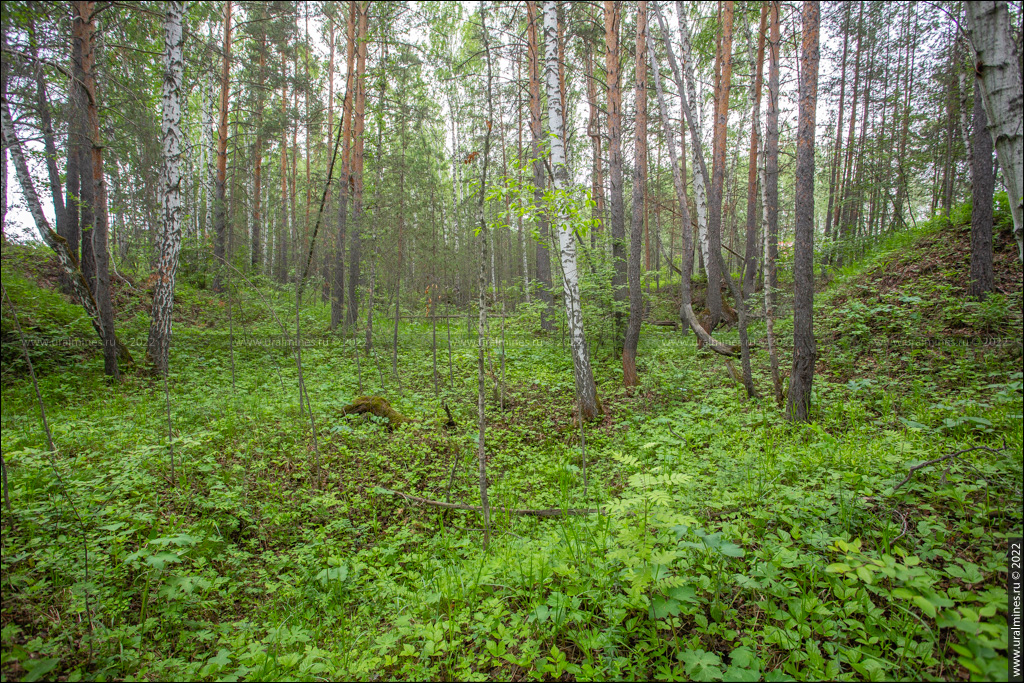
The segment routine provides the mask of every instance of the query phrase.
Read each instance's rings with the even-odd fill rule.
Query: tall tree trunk
[[[763,302],[766,331],[765,336],[769,359],[769,367],[777,407],[782,408],[784,402],[778,356],[775,343],[774,326],[774,295],[767,283],[777,280],[776,271],[776,262],[769,252],[770,236],[767,207],[769,202],[768,197],[769,182],[767,172],[768,161],[766,151],[766,141],[762,141],[760,150],[759,171],[761,180],[762,226],[762,248],[764,297]],[[775,196],[777,197],[777,153],[775,163],[776,172],[774,183]],[[777,105],[777,89],[774,95],[774,100]],[[769,6],[773,7],[774,2],[769,1]],[[777,11],[772,16],[777,20]],[[772,96],[770,90],[770,101]]]
[[[853,164],[854,137],[857,115],[862,47],[862,40],[864,33],[864,1],[860,0],[857,27],[857,44],[855,55],[854,79],[852,89],[852,102],[847,140],[846,157],[843,167],[842,180],[839,185],[838,198],[836,205],[834,222],[836,231],[837,252],[836,265],[842,266],[849,236],[849,223],[848,216],[851,209],[850,198]]]
[[[0,148],[0,242],[6,242],[6,221],[8,193],[7,188],[8,173],[7,152],[6,145]],[[0,60],[0,97],[6,103],[9,72],[9,60]],[[43,110],[45,92],[41,72],[37,72],[37,79],[41,113]],[[0,48],[7,49],[7,41],[6,24],[0,24]],[[55,165],[55,150],[47,149],[48,157],[53,154],[51,158]],[[4,469],[4,494],[7,495],[6,482],[6,469]],[[54,194],[55,205],[59,195]],[[8,501],[8,511],[10,511],[10,506]],[[47,106],[46,111],[49,117]]]
[[[615,300],[620,302],[626,299],[627,264],[626,259],[622,156],[622,97],[620,79],[620,60],[619,37],[621,18],[621,3],[614,0],[604,0],[604,20],[606,47],[606,75],[608,90],[609,185],[609,217],[612,246],[613,271],[612,284]],[[616,312],[616,346],[619,342],[621,313]]]
[[[603,166],[601,158],[602,151],[602,135],[600,123],[600,111],[597,92],[597,80],[594,68],[593,49],[588,47],[584,53],[589,111],[588,126],[587,131],[592,143],[592,170],[591,180],[592,196],[594,203],[592,215],[595,224],[591,231],[591,248],[596,247],[596,234],[601,231],[604,214],[603,189]]]
[[[556,224],[560,250],[560,260],[563,277],[564,301],[569,330],[570,343],[573,357],[575,387],[580,420],[594,419],[598,411],[598,401],[589,356],[589,351],[584,334],[576,258],[576,243],[566,215],[558,215]],[[556,192],[568,189],[569,179],[565,163],[562,117],[562,104],[558,81],[558,63],[557,34],[558,30],[557,3],[551,0],[546,0],[543,5],[545,45],[546,49],[545,74],[550,132],[551,158]]]
[[[70,242],[68,223],[68,215],[64,199],[64,192],[57,163],[57,152],[55,136],[53,129],[50,105],[47,94],[44,73],[39,64],[35,71],[37,103],[40,127],[44,140],[44,148],[46,155],[46,165],[55,217],[56,232]],[[69,177],[71,176],[72,156],[71,151],[72,147],[69,143],[67,167]],[[35,41],[32,41],[32,56],[38,59],[38,51]],[[6,187],[7,172],[3,170],[1,179]],[[2,67],[5,71],[3,78],[7,78],[6,71],[9,67],[7,62],[3,62]],[[77,233],[74,237],[75,252],[77,253],[78,238]],[[2,151],[4,164],[6,164],[6,150]],[[6,210],[6,188],[3,196],[5,210]],[[34,27],[30,25],[30,31],[34,35]],[[74,163],[77,175],[77,159]]]
[[[110,289],[108,241],[109,228],[106,187],[103,170],[103,146],[100,138],[98,92],[96,80],[95,2],[75,2],[76,15],[75,22],[82,36],[82,72],[86,101],[86,126],[90,147],[88,167],[92,174],[82,186],[90,191],[83,193],[83,200],[88,202],[88,214],[91,237],[88,241],[91,248],[89,255],[93,265],[93,287],[105,334],[103,353],[105,374],[118,378],[118,348],[114,330],[114,320]]]
[[[181,143],[183,135],[181,128],[182,111],[181,96],[184,72],[183,39],[182,23],[184,11],[184,1],[172,0],[165,4],[164,35],[165,46],[162,103],[162,115],[163,171],[161,175],[163,204],[163,223],[158,246],[158,260],[153,299],[152,314],[147,347],[149,359],[159,373],[166,374],[168,370],[174,291],[181,241],[181,216],[183,209],[181,198]]]
[[[725,175],[728,113],[732,66],[732,33],[734,4],[732,0],[726,0],[723,10],[720,41],[721,77],[716,84],[716,93],[711,188],[709,195],[709,212],[708,235],[710,262],[706,264],[708,273],[707,304],[712,327],[725,320],[722,312],[721,285],[723,274],[719,256],[722,249],[722,218],[723,192]]]
[[[280,173],[281,188],[280,193],[280,223],[278,232],[277,259],[278,263],[277,276],[278,281],[282,283],[287,282],[289,261],[288,256],[288,167],[287,160],[288,156],[287,125],[288,114],[287,109],[287,61],[282,66],[284,79],[281,96],[282,123]]]
[[[360,279],[360,266],[362,241],[361,234],[363,215],[363,178],[364,156],[365,103],[366,97],[365,74],[367,54],[367,31],[369,12],[369,2],[358,2],[356,6],[356,75],[353,119],[352,177],[351,186],[353,194],[352,232],[349,259],[348,307],[347,320],[348,325],[355,325],[358,317],[358,287]]]
[[[986,0],[966,3],[968,23],[976,58],[976,68],[981,80],[981,92],[989,128],[1006,184],[1015,236],[1018,246],[1019,259],[1024,260],[1024,148],[1024,97],[1018,48],[1011,35],[1007,2]]]
[[[333,162],[336,158],[335,149],[336,144],[333,140],[334,132],[334,88],[335,66],[335,27],[333,15],[328,15],[329,48],[328,67],[328,79],[327,132],[326,140],[327,144],[327,158]],[[321,302],[326,303],[333,300],[332,293],[333,284],[332,272],[336,269],[332,268],[332,259],[336,264],[339,260],[338,251],[335,244],[334,250],[324,249],[321,270],[323,278],[323,284],[321,292]],[[329,217],[332,208],[331,197],[328,189],[324,211],[328,217],[325,223],[325,227],[329,232],[330,221]],[[341,173],[341,184],[348,182],[345,174]]]
[[[355,2],[350,2],[348,8],[348,14],[346,24],[346,90],[343,102],[342,113],[341,173],[338,188],[337,233],[335,243],[331,313],[331,329],[335,330],[342,321],[344,310],[344,265],[348,207],[348,198],[352,188],[351,178],[352,174],[350,153],[353,110],[355,96],[356,80],[353,71],[356,49],[356,13]]]
[[[528,43],[529,79],[532,146],[534,178],[534,201],[538,209],[542,205],[545,185],[544,160],[540,157],[543,138],[540,87],[540,58],[537,25],[539,20],[537,4],[534,0],[527,0],[528,20]],[[554,331],[552,284],[549,245],[549,218],[543,210],[538,210],[536,215],[538,236],[536,251],[536,279],[539,285],[538,296],[545,306],[541,313],[541,330]]]
[[[528,262],[527,241],[524,234],[522,211],[522,202],[521,198],[517,200],[517,205],[520,210],[517,213],[517,229],[522,262],[523,291],[525,301],[528,305],[531,300],[531,291]],[[516,87],[516,107],[517,129],[518,136],[517,141],[517,166],[523,169],[523,137],[522,114],[522,87]],[[517,71],[517,83],[521,83],[521,53],[516,59]]]
[[[253,153],[253,199],[251,241],[251,269],[260,272],[263,258],[261,202],[262,179],[263,119],[265,71],[265,55],[267,47],[266,31],[261,28],[260,33],[258,77],[255,130],[256,135]],[[261,11],[261,20],[264,15]]]
[[[95,297],[95,259],[92,240],[94,224],[95,187],[92,181],[93,173],[93,159],[91,149],[91,132],[89,128],[89,98],[87,82],[91,77],[95,57],[92,44],[92,14],[95,3],[85,3],[78,0],[72,0],[73,18],[72,79],[78,86],[72,97],[72,119],[69,127],[73,128],[78,145],[71,152],[77,156],[78,165],[74,180],[78,187],[74,199],[78,214],[78,229],[80,237],[80,266],[91,291]]]
[[[398,331],[400,316],[400,301],[402,278],[403,273],[405,208],[404,204],[405,194],[406,152],[406,127],[402,126],[399,134],[401,158],[399,169],[397,227],[397,266],[395,270],[395,285],[394,289],[395,307],[392,352],[392,370],[401,387],[401,379],[398,373]],[[401,111],[402,122],[407,121],[407,112],[403,104]],[[485,237],[486,233],[481,233],[481,238]],[[493,278],[493,259],[492,261],[492,280]],[[486,244],[483,248],[486,254]]]
[[[775,267],[778,257],[778,186],[779,170],[778,161],[779,139],[779,104],[780,8],[777,0],[770,0],[768,103],[766,122],[765,155],[766,177],[766,190],[764,202],[764,209],[767,226],[767,233],[765,239],[767,243],[765,289],[767,298],[773,303],[778,284]],[[771,268],[767,268],[767,262],[771,262]]]
[[[825,231],[824,236],[826,241],[831,239],[833,216],[833,209],[837,179],[840,172],[844,117],[845,111],[844,107],[846,83],[846,70],[849,42],[850,4],[844,2],[843,45],[843,50],[840,69],[840,91],[838,105],[838,116],[836,128],[836,139],[830,173],[829,189],[827,205]]]
[[[70,284],[73,298],[84,308],[101,341],[105,345],[108,338],[114,339],[118,356],[122,364],[131,365],[133,360],[129,351],[117,338],[113,330],[107,331],[98,305],[81,270],[77,256],[70,250],[67,241],[52,230],[44,214],[29,171],[20,142],[16,136],[8,103],[5,96],[0,104],[0,131],[2,131],[3,147],[10,151],[16,174],[29,210],[41,239],[56,253],[61,269]]]
[[[692,308],[692,276],[694,253],[691,223],[685,192],[685,163],[675,151],[673,130],[669,122],[669,115],[661,83],[653,40],[648,43],[647,51],[654,80],[660,115],[668,148],[674,186],[682,220],[682,252],[680,316],[685,325],[689,325],[703,344],[707,344],[714,352],[731,357],[736,355],[734,350],[715,339],[701,325]],[[707,169],[703,165],[703,154],[692,109],[689,105],[686,92],[681,88],[680,101],[684,119],[694,139],[694,160],[702,168],[695,172],[695,178],[702,173],[706,175]],[[652,7],[659,24],[671,67],[675,73],[677,81],[682,81],[665,21],[657,2],[652,2]],[[685,158],[685,145],[681,145],[682,153]],[[670,237],[674,237],[674,231],[670,231]]]
[[[221,271],[226,255],[226,241],[227,229],[226,220],[227,208],[225,195],[226,189],[227,142],[228,134],[228,109],[230,89],[231,38],[232,1],[228,0],[224,6],[224,32],[223,36],[220,93],[217,146],[217,169],[214,192],[214,231],[215,235],[214,252],[217,268],[213,287],[216,292],[222,292]]]
[[[747,29],[748,48],[751,59],[751,73],[755,74],[750,91],[751,115],[752,124],[748,174],[748,188],[746,217],[745,263],[743,271],[743,287],[745,294],[753,291],[755,274],[757,269],[757,214],[758,156],[761,135],[760,124],[760,108],[763,74],[765,35],[767,24],[767,4],[762,4],[757,49],[755,59],[753,43],[749,36],[749,29]]]
[[[641,242],[645,204],[647,141],[647,74],[646,70],[647,12],[647,1],[639,0],[637,13],[635,78],[636,82],[635,154],[632,195],[632,207],[628,269],[630,309],[622,354],[624,383],[628,388],[637,385],[636,354],[640,334],[643,311],[640,272]]]
[[[796,192],[794,231],[794,350],[787,409],[790,419],[796,421],[808,421],[816,351],[813,329],[813,274],[815,133],[819,46],[819,3],[814,0],[806,0],[803,4],[803,30],[799,87],[799,106],[795,179]]]
[[[679,22],[681,69],[676,66],[671,66],[682,98],[685,87],[685,96],[690,104],[691,122],[696,133],[691,132],[693,139],[694,190],[695,210],[697,217],[698,242],[700,246],[700,260],[710,283],[712,275],[707,270],[710,259],[709,215],[708,191],[710,180],[703,157],[698,158],[698,154],[702,154],[702,146],[698,143],[702,131],[701,110],[696,95],[696,81],[694,61],[691,52],[690,35],[686,15],[689,4],[680,0],[677,4],[677,14]],[[670,48],[667,28],[664,24],[660,12],[656,12],[665,38],[666,48]],[[670,51],[670,64],[674,63],[674,54]]]
[[[478,304],[479,308],[477,369],[478,373],[478,434],[477,447],[479,488],[484,522],[484,549],[488,546],[490,538],[490,512],[487,491],[485,436],[486,431],[485,398],[486,308],[486,289],[487,285],[486,270],[488,243],[488,232],[484,211],[487,183],[487,176],[493,113],[491,90],[492,70],[490,49],[486,24],[486,3],[480,7],[481,26],[487,65],[487,90],[488,118],[485,132],[479,196],[476,209],[479,226],[480,259],[478,277]]]
[[[992,139],[988,132],[988,124],[981,92],[980,79],[976,79],[973,112],[972,203],[971,229],[970,296],[983,301],[994,288],[993,260],[992,245],[994,178],[992,161],[993,149]]]

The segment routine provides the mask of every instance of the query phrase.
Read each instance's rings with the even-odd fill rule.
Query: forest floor
[[[998,292],[981,305],[965,299],[969,236],[963,227],[926,226],[896,237],[835,277],[815,300],[819,359],[810,424],[792,425],[771,399],[747,400],[718,358],[670,328],[645,327],[638,356],[642,385],[632,395],[621,388],[621,365],[608,348],[594,344],[595,373],[607,416],[580,429],[573,421],[571,359],[558,338],[533,335],[533,317],[510,315],[505,333],[505,388],[488,394],[486,443],[492,512],[490,546],[484,551],[481,515],[418,505],[390,492],[476,505],[476,340],[460,325],[439,328],[436,378],[428,323],[402,322],[397,377],[391,373],[390,329],[381,329],[370,357],[324,332],[330,310],[318,301],[302,308],[302,369],[313,417],[299,406],[296,364],[275,317],[294,335],[293,293],[260,283],[258,292],[239,285],[229,321],[227,301],[182,280],[169,383],[133,372],[115,387],[102,377],[102,360],[95,349],[57,346],[63,338],[92,339],[88,321],[53,289],[42,250],[4,246],[3,280],[25,329],[57,453],[49,452],[9,306],[4,306],[2,437],[12,511],[3,510],[1,671],[5,680],[321,680],[325,679],[1006,680],[1007,538],[1022,534],[1022,275],[1012,242],[1000,236],[996,250]],[[359,394],[380,394],[414,421],[391,431],[385,420],[340,413]],[[144,296],[122,290],[120,330],[127,340],[144,340],[148,324]],[[763,322],[754,321],[754,380],[762,395],[771,396]],[[602,514],[540,518],[509,515],[504,508],[602,508]],[[496,387],[503,374],[494,325],[487,386]],[[786,371],[793,324],[784,318],[776,326]],[[448,402],[458,426],[446,430],[441,401]],[[962,454],[911,472],[910,467],[957,452]]]

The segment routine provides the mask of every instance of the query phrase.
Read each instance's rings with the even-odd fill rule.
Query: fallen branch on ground
[[[915,471],[949,460],[953,459],[970,452],[979,450],[1002,456],[1007,447],[998,449],[982,446],[977,446],[951,453],[944,456],[915,465],[910,468],[907,475],[901,482],[894,486],[893,493],[908,482],[912,477]]]
[[[572,515],[600,514],[604,511],[598,508],[574,509],[551,508],[545,509],[522,509],[500,508],[491,505],[491,512],[499,511],[509,514],[524,516],[547,517],[558,517]],[[444,508],[480,512],[483,507],[442,502],[418,497],[392,490],[378,488],[377,491],[401,497],[411,502]]]

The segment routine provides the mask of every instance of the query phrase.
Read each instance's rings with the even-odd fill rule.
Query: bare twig
[[[954,459],[969,452],[978,451],[984,451],[1001,456],[1005,450],[1005,447],[997,449],[984,446],[977,446],[971,448],[960,450],[932,460],[926,461],[910,467],[907,475],[901,482],[894,486],[893,493],[908,482],[912,477],[915,471],[949,460]]]

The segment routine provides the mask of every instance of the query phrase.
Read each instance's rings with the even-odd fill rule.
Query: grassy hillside
[[[227,302],[184,282],[178,299],[169,383],[132,373],[115,389],[102,378],[102,360],[94,350],[35,346],[32,354],[57,453],[49,453],[9,309],[4,307],[2,436],[11,500],[2,542],[2,669],[5,679],[434,679],[885,680],[897,679],[998,680],[1006,676],[1006,536],[1022,534],[1022,443],[1021,268],[1003,237],[997,245],[997,294],[981,305],[965,299],[968,239],[965,229],[930,225],[899,237],[835,279],[816,299],[817,368],[811,425],[790,425],[771,400],[747,401],[718,358],[668,328],[645,327],[639,354],[642,387],[630,396],[622,390],[620,365],[599,355],[595,374],[608,416],[581,429],[572,421],[572,363],[558,336],[537,338],[526,320],[511,317],[505,331],[507,388],[489,397],[487,439],[493,534],[484,552],[479,514],[417,505],[390,492],[476,506],[475,341],[457,320],[438,329],[437,396],[428,324],[408,322],[401,329],[399,377],[394,377],[384,329],[369,357],[324,333],[330,312],[317,301],[304,307],[302,365],[312,416],[300,407],[294,354],[276,334],[295,334],[291,292],[235,284],[229,335]],[[87,320],[56,293],[41,251],[4,249],[3,278],[26,331],[38,337],[91,339]],[[392,431],[381,418],[342,416],[342,407],[359,394],[381,394],[413,421]],[[144,340],[146,294],[126,282],[118,295],[124,337]],[[506,508],[602,508],[602,514],[543,518],[507,514]],[[500,327],[492,321],[491,387],[501,378]],[[768,396],[767,356],[762,342],[754,358],[756,385]],[[777,324],[787,370],[791,322]],[[458,426],[448,430],[441,401],[448,402]],[[909,468],[958,451],[963,454],[913,471]]]

